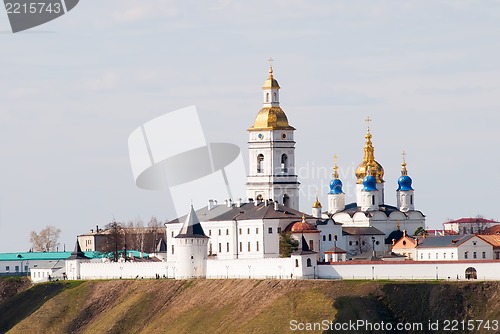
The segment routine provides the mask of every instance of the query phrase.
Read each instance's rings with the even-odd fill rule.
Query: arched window
[[[307,267],[311,267],[312,266],[311,259],[309,258],[307,258]]]
[[[330,233],[328,236],[328,240],[331,241],[332,241],[332,236]]]
[[[413,205],[413,195],[410,195],[410,204]]]
[[[299,267],[299,263],[298,259],[295,259],[295,267]]]
[[[263,173],[264,171],[264,156],[263,154],[259,154],[257,157],[257,173]]]
[[[326,237],[327,236],[323,235],[323,241],[326,241]]]
[[[287,173],[288,165],[288,159],[286,154],[282,154],[281,157],[281,172],[283,173]]]
[[[277,96],[276,92],[274,93],[273,94],[273,102],[277,102]]]
[[[375,205],[375,195],[372,195],[371,198],[372,205]]]
[[[465,272],[465,275],[466,279],[477,279],[477,273],[476,269],[472,267],[468,267]]]
[[[270,102],[269,101],[269,93],[266,93],[266,103]]]
[[[283,205],[289,207],[290,201],[290,199],[288,195],[286,194],[284,194],[283,197]]]

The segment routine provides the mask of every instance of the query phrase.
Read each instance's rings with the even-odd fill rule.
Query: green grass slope
[[[10,333],[290,333],[290,320],[306,323],[313,323],[328,320],[336,322],[364,319],[374,322],[423,322],[427,324],[430,319],[500,319],[500,306],[499,283],[493,282],[465,283],[411,283],[364,281],[282,280],[191,280],[185,281],[165,280],[115,280],[111,281],[92,281],[73,283],[57,283],[37,285],[0,304],[5,310],[15,306],[5,322]],[[322,333],[322,329],[307,333]],[[481,331],[489,334],[494,331]]]

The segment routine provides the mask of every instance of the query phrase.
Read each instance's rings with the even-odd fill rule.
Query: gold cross
[[[406,152],[404,150],[402,151],[403,163],[406,163]]]
[[[370,130],[370,124],[372,121],[372,119],[368,116],[365,120],[365,121],[367,124],[367,129]]]
[[[274,61],[271,56],[268,60],[271,67],[272,67],[272,62]]]

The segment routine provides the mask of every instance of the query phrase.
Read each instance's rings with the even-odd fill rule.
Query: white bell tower
[[[299,184],[295,170],[295,153],[294,128],[290,126],[286,115],[279,105],[279,91],[280,87],[277,81],[273,76],[273,68],[270,64],[269,75],[263,86],[263,107],[259,112],[252,127],[249,128],[249,174],[247,178],[246,191],[247,198],[255,200],[272,200],[291,208],[299,210]]]

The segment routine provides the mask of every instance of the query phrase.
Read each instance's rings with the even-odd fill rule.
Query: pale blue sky
[[[446,219],[480,215],[500,220],[498,209],[500,124],[500,1],[249,1],[83,0],[65,16],[24,33],[12,34],[5,11],[0,10],[0,157],[0,251],[29,250],[29,232],[51,224],[62,228],[61,243],[72,249],[76,235],[115,219],[173,218],[167,192],[144,191],[134,186],[128,155],[127,138],[136,127],[157,116],[193,104],[197,106],[208,141],[239,144],[246,158],[247,130],[261,106],[261,87],[267,75],[267,58],[274,57],[275,75],[281,86],[281,104],[296,132],[297,167],[311,173],[300,180],[306,193],[301,199],[301,209],[309,212],[317,185],[326,186],[330,179],[313,175],[314,170],[331,168],[333,153],[338,155],[346,193],[352,193],[354,178],[351,170],[362,160],[366,116],[371,115],[375,157],[385,168],[386,203],[395,204],[396,181],[400,174],[401,150],[407,150],[408,171],[414,182],[417,208],[426,213],[429,228],[439,228]],[[320,199],[326,207],[326,188],[321,189]]]

